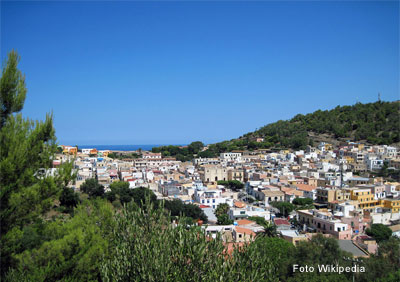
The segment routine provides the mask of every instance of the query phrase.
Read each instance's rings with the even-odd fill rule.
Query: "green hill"
[[[319,110],[306,115],[299,114],[289,120],[280,120],[274,123],[269,124],[253,132],[248,133],[239,138],[210,145],[207,150],[198,154],[202,157],[211,157],[225,151],[251,149],[249,150],[259,149],[282,148],[303,149],[308,145],[312,145],[316,142],[322,141],[335,142],[348,140],[361,141],[371,144],[392,144],[400,142],[400,101],[390,102],[379,102],[364,104],[358,103],[352,106],[338,106],[334,109],[325,111]],[[261,142],[256,142],[257,137],[265,139]]]

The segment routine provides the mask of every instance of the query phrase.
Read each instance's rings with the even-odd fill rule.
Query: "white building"
[[[228,213],[230,219],[233,220],[237,220],[249,217],[251,217],[255,216],[264,218],[266,220],[271,220],[271,214],[269,210],[265,210],[261,208],[249,206],[248,206],[244,208],[231,208]]]
[[[88,148],[90,149],[85,148],[87,149],[82,149],[82,153],[85,154],[89,155],[92,150],[94,150],[94,148]]]
[[[220,190],[203,188],[199,188],[195,190],[194,197],[195,202],[199,203],[203,205],[208,205],[214,209],[220,204],[225,204],[226,202],[229,206],[233,206],[233,199],[230,199],[222,196],[222,191]]]
[[[367,169],[371,171],[374,170],[378,170],[382,168],[384,163],[383,160],[379,159],[369,159],[366,161]]]
[[[240,153],[235,153],[230,152],[226,153],[222,153],[220,154],[220,158],[225,161],[235,161],[240,162],[241,160],[241,158],[242,154]]]

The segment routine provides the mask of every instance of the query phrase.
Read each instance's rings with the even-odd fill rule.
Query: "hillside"
[[[400,101],[390,102],[379,102],[364,104],[358,103],[351,106],[338,106],[331,110],[323,111],[319,110],[306,115],[299,114],[289,120],[280,120],[274,123],[269,124],[253,132],[248,133],[239,138],[210,145],[208,149],[200,153],[199,156],[204,157],[212,157],[223,151],[227,151],[248,149],[252,150],[257,149],[284,148],[303,149],[308,145],[313,145],[318,142],[325,141],[336,143],[347,140],[362,141],[371,144],[394,144],[400,142]],[[257,142],[256,138],[263,138],[263,142]]]

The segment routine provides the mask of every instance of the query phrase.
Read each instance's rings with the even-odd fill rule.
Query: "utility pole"
[[[378,94],[378,102],[381,102],[381,95],[379,91]]]

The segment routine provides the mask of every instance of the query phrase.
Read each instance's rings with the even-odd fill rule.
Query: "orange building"
[[[62,146],[63,148],[63,153],[65,154],[76,155],[78,150],[78,148],[77,147],[67,146]]]

